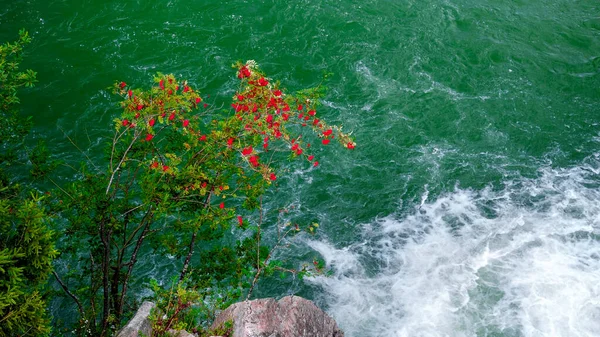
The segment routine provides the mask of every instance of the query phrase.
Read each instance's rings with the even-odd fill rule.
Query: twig
[[[63,133],[65,137],[69,140],[71,144],[85,156],[90,163],[96,170],[96,171],[100,171],[99,169],[84,151],[81,150],[76,144],[61,127],[58,127]]]
[[[78,307],[78,311],[79,311],[81,317],[84,318],[85,316],[83,307],[80,301],[77,296],[73,294],[63,282],[55,271],[52,271],[52,273],[64,291],[74,300]]]
[[[105,193],[108,194],[114,178],[114,176],[119,169],[126,158],[128,153],[139,136],[134,136],[134,138],[130,143],[128,147],[116,168],[112,171],[110,180]],[[113,153],[114,151],[114,142],[113,144]],[[112,159],[111,157],[111,161],[112,163]],[[111,156],[112,158],[112,153]]]

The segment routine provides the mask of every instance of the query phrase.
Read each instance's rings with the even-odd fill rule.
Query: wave
[[[308,282],[323,289],[320,301],[327,303],[328,310],[349,336],[600,336],[600,195],[597,158],[591,157],[581,167],[567,169],[540,169],[538,178],[507,181],[501,190],[485,189],[477,191],[459,188],[436,199],[423,202],[406,215],[383,217],[363,226],[362,241],[347,247],[337,247],[326,241],[309,241],[309,245],[322,255],[334,276],[310,278]]]

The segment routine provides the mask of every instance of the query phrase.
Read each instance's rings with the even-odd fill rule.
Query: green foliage
[[[0,165],[0,336],[36,336],[47,335],[50,330],[45,300],[41,294],[48,275],[52,269],[52,261],[57,255],[54,244],[53,232],[49,229],[48,219],[41,204],[42,197],[34,193],[27,193],[22,187],[12,182]],[[21,60],[22,47],[30,41],[27,32],[21,31],[19,40],[14,43],[6,43],[0,47],[0,113],[4,119],[0,131],[0,147],[8,152],[14,150],[13,146],[20,143],[28,131],[29,121],[19,118],[16,106],[18,104],[17,89],[23,86],[32,86],[35,81],[35,73],[30,70],[19,72],[18,67]],[[0,158],[0,163],[9,166],[14,164],[15,155],[6,155]]]
[[[0,128],[0,144],[6,146],[10,143],[20,142],[27,133],[31,125],[30,118],[22,118],[18,116],[18,111],[17,107],[20,101],[17,95],[19,87],[32,87],[36,81],[36,72],[31,70],[19,71],[19,65],[22,60],[23,49],[25,45],[31,42],[31,39],[26,31],[22,30],[19,33],[19,39],[14,42],[8,42],[0,46],[0,114],[3,120],[2,128]]]
[[[187,279],[181,282],[174,278],[168,288],[162,288],[155,279],[150,281],[150,287],[154,293],[153,300],[157,306],[150,316],[150,320],[152,321],[153,337],[158,337],[169,336],[167,331],[171,329],[178,330],[183,330],[197,334],[201,336],[228,336],[232,331],[232,322],[228,321],[223,326],[213,330],[208,328],[214,319],[217,310],[223,308],[224,302],[218,300],[214,302],[216,294],[212,294],[207,296],[206,292],[200,292],[195,289],[188,286]]]

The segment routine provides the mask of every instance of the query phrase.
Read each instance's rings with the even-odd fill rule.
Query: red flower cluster
[[[261,86],[267,86],[269,82],[263,77],[262,77],[258,79],[258,85]]]
[[[245,156],[246,156],[250,155],[253,151],[253,149],[250,145],[249,147],[247,147],[242,150],[242,154]]]
[[[238,73],[238,78],[241,79],[252,76],[251,75],[251,73],[249,69],[245,66],[241,67]]]
[[[259,156],[254,155],[249,158],[249,162],[253,165],[251,166],[257,167],[259,166],[258,157]]]

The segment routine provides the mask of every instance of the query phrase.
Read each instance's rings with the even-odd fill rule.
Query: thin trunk
[[[184,262],[184,264],[182,270],[180,274],[179,282],[181,282],[185,276],[186,273],[193,254],[195,244],[196,236],[197,238],[198,228],[203,224],[200,224],[200,225],[194,232],[192,236],[188,250],[188,253]],[[204,204],[206,209],[207,208],[210,202],[210,197],[211,199],[212,192],[209,192],[205,199]],[[213,188],[212,186],[211,189]]]
[[[185,276],[186,273],[189,265],[189,263],[193,254],[195,242],[197,235],[198,230],[196,229],[193,234],[189,245],[188,253],[184,262],[184,264],[179,278],[179,282],[181,282]]]
[[[97,320],[96,311],[96,304],[95,300],[97,291],[94,275],[95,268],[95,264],[92,251],[90,251],[90,260],[91,264],[90,273],[90,280],[91,292],[90,297],[91,317],[90,321],[92,325],[91,329],[94,333],[97,333],[96,326],[96,318]]]
[[[119,309],[116,311],[117,319],[120,320],[123,311],[124,301],[128,286],[128,282],[132,272],[134,266],[137,261],[137,256],[140,249],[145,238],[149,231],[152,221],[154,214],[151,206],[142,221],[146,222],[144,228],[137,241],[129,263],[127,263],[128,267],[127,273],[123,276],[123,284],[121,292],[117,307]]]
[[[102,272],[103,294],[103,310],[102,329],[101,336],[105,336],[108,328],[108,322],[111,309],[110,304],[109,274],[110,258],[110,231],[106,232],[105,225],[102,221],[100,230],[100,234],[103,247]]]

